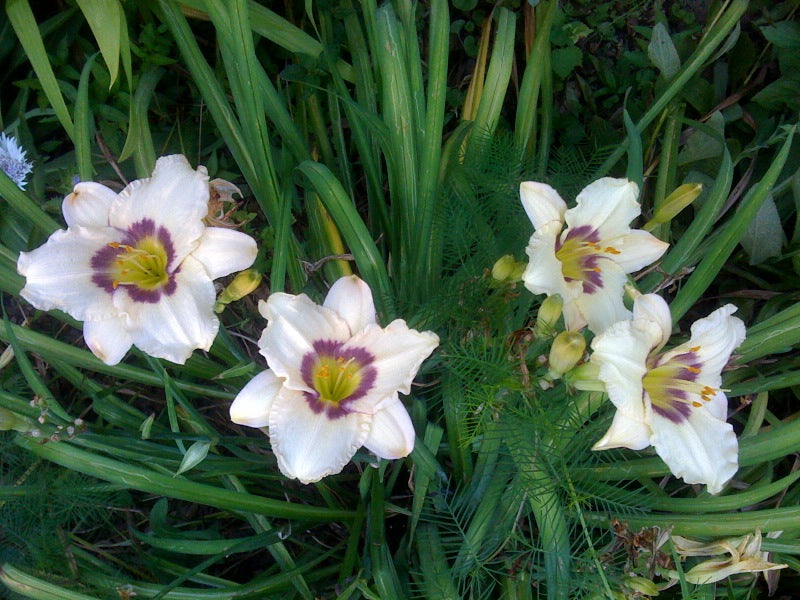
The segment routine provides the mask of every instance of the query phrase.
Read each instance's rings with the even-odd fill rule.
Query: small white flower
[[[251,427],[268,427],[271,444],[282,474],[307,484],[340,472],[360,447],[364,446],[381,458],[392,459],[406,457],[413,450],[415,434],[410,418],[397,393],[408,394],[413,380],[422,362],[438,345],[438,338],[433,332],[418,332],[399,319],[382,328],[377,324],[372,294],[367,284],[354,275],[340,279],[332,286],[322,306],[315,304],[306,295],[272,294],[267,301],[259,303],[259,311],[269,322],[258,343],[270,369],[257,375],[239,393],[230,408],[231,421]]]
[[[525,286],[535,294],[560,295],[564,303],[563,311],[567,329],[574,330],[587,326],[595,333],[599,333],[613,323],[631,317],[623,302],[623,288],[628,274],[647,266],[662,256],[668,246],[648,232],[630,229],[629,223],[641,213],[637,200],[638,190],[636,184],[625,179],[604,178],[591,183],[576,198],[577,206],[568,210],[564,201],[551,186],[535,182],[523,182],[520,187],[521,202],[535,229],[527,248],[529,263],[523,275]]]
[[[25,189],[27,177],[32,170],[32,163],[25,159],[25,152],[18,144],[15,137],[0,133],[0,169],[21,189]]]
[[[84,322],[84,338],[91,351],[109,366],[118,363],[133,344],[150,355],[183,364],[196,348],[209,349],[220,326],[214,313],[215,291],[212,280],[251,266],[257,254],[256,242],[249,236],[232,230],[204,226],[203,219],[208,212],[209,189],[208,176],[204,166],[193,171],[183,155],[159,157],[151,178],[132,182],[119,194],[100,184],[91,182],[78,183],[61,204],[68,229],[55,232],[44,245],[34,251],[20,253],[17,269],[28,280],[20,295],[41,310],[59,309]]]
[[[645,294],[635,300],[632,320],[617,322],[593,340],[591,362],[599,367],[599,376],[617,410],[611,427],[593,449],[598,450],[623,447],[639,450],[652,445],[674,475],[689,483],[707,484],[709,493],[717,494],[738,469],[738,442],[731,425],[727,423],[727,398],[721,390],[721,372],[733,351],[745,339],[745,326],[741,320],[731,315],[737,308],[729,303],[691,325],[691,340],[663,353],[658,353],[669,338],[671,327],[669,307],[663,299],[653,294]]]

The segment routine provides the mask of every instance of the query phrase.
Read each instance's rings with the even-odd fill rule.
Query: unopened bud
[[[555,326],[561,316],[563,307],[563,301],[560,295],[556,294],[547,297],[540,306],[538,313],[534,331],[537,337],[548,337],[553,335]]]
[[[13,430],[21,432],[25,432],[30,431],[31,427],[30,425],[31,421],[30,420],[4,408],[0,408],[0,431],[8,431]]]
[[[652,580],[639,576],[631,576],[623,581],[625,586],[639,595],[650,596],[659,596],[659,591],[658,587]]]
[[[5,348],[0,356],[0,369],[6,367],[14,359],[15,355],[13,347],[9,345]]]
[[[569,372],[565,378],[566,384],[580,391],[605,392],[606,390],[605,386],[599,378],[599,366],[591,362],[586,362],[576,367]]]
[[[650,231],[660,224],[667,223],[681,212],[685,208],[694,202],[702,191],[702,184],[698,183],[689,183],[681,185],[677,188],[664,200],[656,211],[653,217],[642,229]]]
[[[507,254],[496,261],[492,268],[492,275],[493,279],[502,284],[511,284],[520,281],[523,273],[526,267],[526,263],[516,261],[513,255]]]
[[[549,354],[550,374],[559,377],[574,367],[582,358],[586,348],[586,342],[584,337],[580,333],[573,331],[563,331],[554,340]]]
[[[214,309],[216,313],[221,313],[226,305],[232,302],[240,299],[253,292],[259,286],[262,279],[262,273],[252,269],[248,269],[237,274],[231,283],[222,291],[217,300]]]

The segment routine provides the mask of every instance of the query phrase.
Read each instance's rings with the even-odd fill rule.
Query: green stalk
[[[406,64],[404,43],[399,22],[391,4],[387,3],[378,8],[376,15],[376,32],[380,41],[378,48],[377,62],[380,70],[381,106],[384,121],[389,128],[390,145],[398,150],[391,156],[386,156],[386,168],[388,173],[391,198],[391,218],[392,236],[400,243],[399,252],[394,258],[400,263],[410,259],[415,240],[414,226],[419,202],[417,190],[418,174],[418,132],[412,92],[410,88],[409,69],[414,67]]]
[[[6,0],[6,11],[8,19],[16,34],[22,46],[25,55],[30,62],[45,95],[53,108],[55,114],[70,139],[74,141],[74,126],[59,85],[52,68],[46,48],[28,0]]]
[[[112,459],[97,453],[79,449],[70,443],[64,442],[41,444],[39,440],[19,435],[15,440],[16,444],[37,456],[65,467],[106,481],[160,496],[179,499],[233,511],[241,511],[281,518],[315,521],[332,521],[349,520],[354,516],[351,511],[323,508],[266,498],[246,493],[236,492],[205,484],[197,483],[182,477],[175,477],[161,474],[150,469]]]
[[[484,85],[475,119],[475,128],[471,137],[478,140],[482,135],[493,134],[497,126],[509,83],[513,65],[513,52],[515,37],[516,14],[502,7],[497,10],[497,30],[495,35],[494,46],[487,70]]]
[[[94,126],[89,98],[89,77],[98,53],[94,53],[87,60],[81,72],[77,93],[77,97],[74,111],[75,125],[75,131],[74,142],[79,176],[81,181],[92,181],[94,172],[91,159],[91,148]]]
[[[537,23],[534,42],[527,60],[524,74],[520,86],[515,122],[514,133],[515,142],[521,151],[531,158],[536,156],[536,139],[537,119],[539,108],[539,95],[550,67],[549,57],[550,53],[550,35],[558,0],[549,0],[540,4],[536,9]],[[551,98],[544,96],[542,104],[543,109]]]
[[[32,199],[11,180],[1,168],[0,170],[0,198],[4,200],[9,206],[23,217],[35,227],[46,235],[49,235],[55,231],[64,227],[48,214]]]
[[[161,379],[150,371],[122,363],[114,366],[107,365],[91,353],[66,343],[55,340],[50,337],[16,325],[10,324],[11,332],[27,351],[38,353],[46,359],[53,358],[64,362],[70,365],[88,369],[94,372],[106,373],[124,380],[135,381],[149,385],[160,387]],[[232,400],[236,394],[222,390],[217,387],[205,386],[187,382],[177,381],[175,386],[184,391],[194,394]],[[11,338],[4,328],[0,328],[0,340],[9,343]]]
[[[739,460],[739,468],[762,464],[771,460],[783,458],[794,453],[800,445],[800,420],[792,420],[773,427],[756,435],[740,439]],[[574,478],[611,481],[629,480],[664,476],[671,473],[661,459],[657,458],[632,459],[621,462],[574,469],[573,474]]]
[[[442,132],[446,100],[449,33],[449,13],[447,0],[434,0],[431,4],[429,32],[427,107],[424,132],[421,138],[422,145],[419,178],[419,208],[415,224],[409,223],[417,234],[417,243],[414,250],[416,279],[418,283],[419,297],[423,297],[430,293],[434,278],[438,276],[441,266],[435,259],[440,253],[431,251],[431,235],[435,210],[437,203],[438,178],[442,151]]]
[[[658,513],[651,515],[635,516],[631,514],[613,515],[588,512],[584,513],[589,524],[598,527],[609,528],[611,519],[617,518],[627,523],[634,531],[642,528],[656,526],[663,528],[673,528],[671,533],[691,537],[708,537],[719,538],[750,533],[758,529],[765,533],[780,530],[796,530],[800,519],[800,507],[795,506],[784,508],[777,508],[725,514],[723,518],[710,519],[708,515],[687,515]]]

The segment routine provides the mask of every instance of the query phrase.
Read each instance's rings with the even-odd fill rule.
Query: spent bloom
[[[729,303],[692,324],[690,340],[666,352],[660,352],[670,336],[671,322],[669,308],[663,298],[647,293],[635,299],[632,320],[617,322],[593,340],[591,362],[598,367],[598,374],[617,410],[610,428],[592,449],[599,450],[622,447],[638,450],[652,445],[674,475],[691,484],[706,484],[710,493],[717,494],[738,469],[738,442],[731,425],[727,421],[727,399],[721,388],[721,372],[733,351],[746,338],[743,321],[731,315],[737,308]]]
[[[25,152],[19,145],[15,137],[0,133],[0,168],[20,189],[24,189],[26,185],[26,179],[32,169],[32,163],[25,158]]]
[[[587,326],[595,333],[599,333],[613,323],[629,318],[631,313],[623,305],[623,289],[627,274],[638,270],[660,258],[668,246],[648,232],[630,229],[628,224],[640,214],[637,185],[625,179],[603,178],[590,184],[578,194],[575,207],[568,210],[565,202],[551,186],[536,182],[523,182],[519,188],[522,204],[535,229],[527,248],[529,263],[523,275],[525,286],[535,294],[560,295],[564,303],[563,310],[567,329],[574,330]]]
[[[769,553],[761,550],[762,536],[760,531],[756,529],[755,533],[733,538],[729,538],[709,543],[701,542],[675,535],[671,536],[677,552],[682,556],[716,556],[728,554],[728,558],[717,558],[700,562],[685,573],[686,581],[696,584],[708,584],[717,582],[729,576],[742,573],[754,573],[770,571],[787,567],[786,564],[770,563],[769,558]]]
[[[240,232],[205,225],[203,219],[208,213],[209,186],[206,168],[192,169],[183,155],[159,157],[151,178],[132,182],[118,194],[95,182],[79,182],[61,204],[68,230],[55,231],[44,245],[33,251],[20,253],[17,269],[27,279],[21,295],[35,307],[44,310],[59,309],[84,322],[84,337],[90,350],[109,366],[118,363],[133,344],[150,355],[181,364],[197,349],[209,349],[220,326],[214,313],[215,291],[212,280],[249,267],[258,253],[254,239]]]
[[[266,358],[269,369],[258,374],[239,393],[230,408],[231,421],[251,427],[266,427],[281,473],[304,483],[310,483],[341,471],[360,447],[364,446],[381,458],[392,459],[406,457],[414,447],[414,427],[397,393],[408,394],[413,380],[422,362],[438,345],[438,338],[433,332],[420,332],[409,328],[404,320],[398,319],[383,328],[378,325],[370,287],[356,276],[346,276],[334,282],[322,306],[317,305],[306,296],[275,293],[259,304],[259,311],[269,321],[259,341],[260,352]]]

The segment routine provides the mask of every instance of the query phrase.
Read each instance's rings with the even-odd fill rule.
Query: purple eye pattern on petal
[[[178,270],[172,268],[175,257],[174,245],[169,231],[162,226],[157,226],[152,219],[143,219],[133,224],[124,234],[120,242],[113,242],[102,248],[92,257],[90,265],[95,271],[91,281],[111,294],[120,286],[124,286],[131,299],[137,302],[154,304],[158,302],[162,294],[169,296],[175,292],[176,284],[174,277]]]
[[[644,392],[648,395],[654,412],[678,424],[687,420],[693,408],[700,408],[714,397],[718,390],[696,382],[703,369],[703,363],[698,354],[701,350],[700,346],[690,348],[690,351],[679,354],[660,364],[656,364],[648,370],[643,379]]]
[[[562,274],[566,282],[577,281],[582,282],[582,291],[587,294],[594,294],[603,288],[602,263],[607,257],[619,254],[618,250],[610,246],[604,247],[599,243],[600,239],[599,232],[588,224],[569,229],[562,239],[556,239],[555,254],[561,264]]]
[[[303,356],[300,369],[303,380],[314,392],[305,392],[305,397],[315,415],[324,412],[331,419],[337,419],[350,413],[349,405],[364,396],[374,385],[377,373],[373,365],[375,356],[363,347],[345,347],[343,343],[330,340],[318,340],[313,343],[314,351]]]

